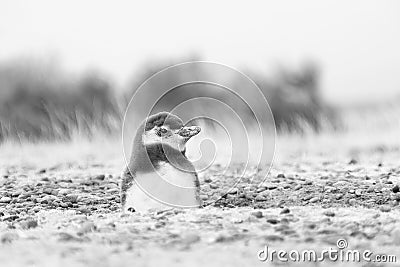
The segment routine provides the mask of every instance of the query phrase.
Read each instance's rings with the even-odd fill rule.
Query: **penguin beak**
[[[187,127],[182,127],[178,132],[179,135],[187,139],[189,139],[194,136],[198,134],[201,130],[201,128],[197,126],[189,126]]]

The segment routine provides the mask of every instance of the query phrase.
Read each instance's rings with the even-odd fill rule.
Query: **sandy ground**
[[[400,149],[395,146],[369,146],[353,149],[347,148],[339,153],[327,147],[318,151],[284,153],[280,149],[268,179],[260,185],[252,182],[261,173],[254,169],[225,197],[205,208],[188,210],[174,209],[144,214],[121,214],[119,207],[118,183],[124,160],[114,144],[102,144],[94,149],[92,145],[49,145],[3,146],[0,157],[0,266],[250,266],[289,265],[312,266],[348,265],[365,266],[400,266],[400,194],[396,185],[400,185]],[[278,261],[276,253],[272,262],[270,257],[264,261],[259,260],[259,252],[267,246],[269,251],[282,249],[288,252],[298,250],[300,254],[306,250],[315,250],[319,258],[323,250],[338,249],[337,240],[345,240],[347,247],[341,251],[358,250],[361,254],[368,249],[371,262],[347,262],[330,260],[326,253],[323,261],[287,262]],[[228,189],[237,178],[233,169],[221,178],[219,166],[215,166],[201,175],[202,196],[207,202]],[[377,263],[377,254],[385,254],[387,261],[392,256],[396,257],[397,263]]]

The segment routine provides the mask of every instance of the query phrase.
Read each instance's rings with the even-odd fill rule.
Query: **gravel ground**
[[[54,165],[44,167],[24,160],[15,161],[11,156],[14,152],[1,154],[0,177],[0,266],[126,266],[130,265],[147,266],[171,265],[182,266],[208,266],[291,265],[276,260],[263,262],[258,259],[257,253],[267,245],[269,249],[302,250],[315,249],[318,253],[324,249],[337,248],[336,240],[345,239],[349,249],[370,250],[375,254],[395,255],[400,263],[399,247],[400,243],[400,179],[399,148],[353,151],[343,156],[316,153],[308,154],[294,154],[276,162],[267,179],[259,185],[261,173],[253,167],[235,187],[231,188],[238,178],[237,165],[221,175],[221,167],[216,165],[200,175],[203,201],[211,203],[206,208],[188,210],[174,209],[144,214],[121,214],[119,207],[119,178],[123,161],[107,155],[91,155],[84,160],[58,159]],[[300,266],[343,265],[341,261],[332,261],[326,256],[323,263],[307,262]],[[350,265],[385,266],[399,266],[399,263],[350,263]]]

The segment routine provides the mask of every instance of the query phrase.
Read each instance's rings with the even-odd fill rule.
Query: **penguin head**
[[[183,152],[185,151],[186,143],[190,138],[198,134],[201,130],[201,128],[197,126],[184,126],[183,121],[178,117],[170,113],[166,112],[161,112],[150,116],[145,120],[144,125],[144,130],[142,133],[142,142],[145,146],[147,145],[159,143],[163,144],[167,144],[173,148]]]

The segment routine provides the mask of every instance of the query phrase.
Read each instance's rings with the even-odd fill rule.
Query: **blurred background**
[[[274,117],[279,135],[297,134],[301,136],[355,132],[367,138],[371,132],[377,132],[378,138],[386,139],[380,133],[392,132],[395,137],[400,131],[400,1],[260,1],[236,3],[229,1],[203,1],[199,2],[177,1],[62,1],[40,0],[34,1],[0,0],[0,143],[11,142],[66,141],[79,137],[93,139],[99,136],[120,137],[124,112],[132,95],[141,83],[158,71],[170,65],[193,60],[203,60],[217,62],[234,67],[254,80],[268,100]],[[167,99],[163,104],[166,110],[176,104]],[[195,76],[196,72],[177,74]]]

